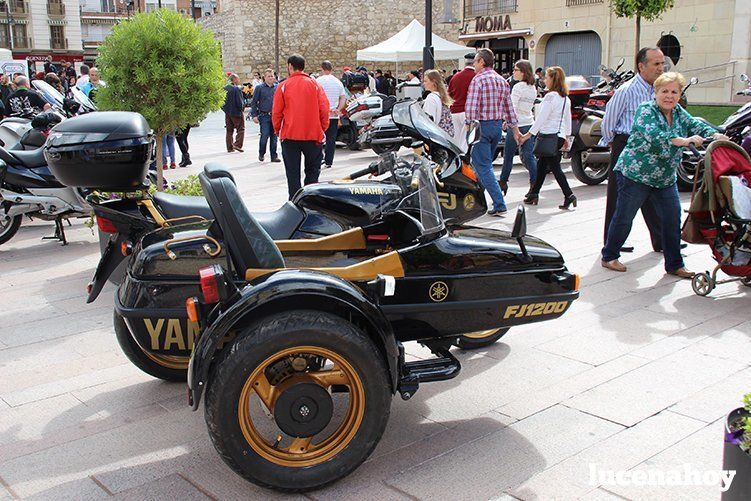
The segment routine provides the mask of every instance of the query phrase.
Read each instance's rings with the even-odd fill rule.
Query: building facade
[[[84,52],[84,59],[87,64],[93,65],[98,55],[98,49],[115,24],[138,12],[150,12],[160,7],[176,10],[188,17],[194,14],[196,18],[213,14],[216,9],[216,0],[194,1],[195,11],[191,14],[192,0],[79,0],[81,7],[81,33]]]
[[[534,67],[560,65],[569,73],[598,77],[600,64],[613,67],[622,56],[626,59],[625,69],[633,67],[635,48],[635,20],[616,18],[606,0],[435,0],[433,13],[434,33],[469,47],[489,47],[496,55],[496,69],[501,72],[510,70],[514,61],[522,57],[530,59]],[[424,22],[424,2],[415,0],[385,0],[354,5],[344,0],[305,0],[297,2],[270,0],[223,0],[221,12],[202,21],[221,39],[225,68],[247,78],[255,71],[275,66],[277,53],[275,40],[276,8],[279,4],[279,33],[278,50],[282,63],[288,54],[299,52],[316,65],[323,59],[329,59],[338,67],[356,64],[356,51],[383,41],[404,27],[414,18]],[[675,6],[655,22],[642,22],[641,45],[661,45],[674,69],[699,78],[700,83],[690,89],[691,102],[724,103],[734,99],[734,92],[743,87],[736,76],[751,71],[751,0],[675,0]],[[456,61],[436,63],[447,70],[457,65]],[[366,63],[367,67],[394,68],[386,63]]]
[[[52,56],[54,62],[79,62],[83,60],[83,51],[81,39],[81,26],[78,0],[7,0],[0,4],[0,47],[12,50],[14,59],[27,59],[32,67],[36,66],[41,68],[41,64],[47,56]]]

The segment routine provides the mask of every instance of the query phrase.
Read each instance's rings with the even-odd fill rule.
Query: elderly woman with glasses
[[[608,230],[605,246],[602,250],[602,266],[613,271],[624,272],[628,269],[619,261],[620,251],[630,232],[635,214],[647,200],[651,200],[661,220],[663,249],[666,273],[683,278],[691,278],[694,274],[686,269],[680,251],[681,206],[677,188],[677,168],[680,164],[682,148],[692,145],[700,146],[708,135],[716,139],[728,139],[724,135],[716,133],[714,128],[694,118],[678,104],[686,80],[680,73],[669,72],[661,75],[654,83],[655,99],[641,104],[637,109],[632,129],[627,143],[614,169],[617,175],[618,199],[614,215]]]

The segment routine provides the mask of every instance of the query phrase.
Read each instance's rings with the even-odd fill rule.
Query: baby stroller
[[[747,286],[751,286],[751,156],[737,144],[727,141],[714,141],[706,150],[703,173],[695,176],[691,202],[687,218],[682,231],[682,240],[692,243],[707,243],[712,251],[713,257],[718,263],[714,270],[696,274],[692,281],[692,288],[697,295],[706,296],[719,284],[740,281]],[[723,280],[717,280],[717,274],[719,270],[734,278]]]

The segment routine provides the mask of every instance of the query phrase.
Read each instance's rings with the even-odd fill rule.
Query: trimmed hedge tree
[[[133,111],[142,114],[155,132],[157,144],[158,189],[163,190],[163,160],[161,144],[163,136],[187,125],[200,122],[209,112],[219,109],[225,97],[220,45],[212,33],[175,11],[161,9],[150,13],[139,13],[129,20],[119,23],[101,45],[97,64],[107,85],[97,91],[96,100],[99,109]]]

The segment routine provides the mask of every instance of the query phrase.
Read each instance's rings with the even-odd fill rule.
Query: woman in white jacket
[[[565,74],[562,68],[554,66],[547,69],[545,73],[545,81],[548,91],[544,97],[533,125],[527,133],[521,136],[520,144],[524,144],[528,140],[539,133],[546,134],[558,134],[558,142],[555,156],[538,156],[536,182],[523,202],[530,204],[537,205],[539,198],[539,193],[548,171],[552,172],[562,191],[564,196],[563,204],[558,207],[567,210],[572,204],[575,208],[577,204],[577,198],[573,193],[561,168],[561,156],[560,149],[567,145],[567,138],[571,131],[571,103],[568,97],[568,90],[565,80]]]
[[[449,108],[453,102],[447,91],[443,78],[438,70],[431,69],[424,73],[424,80],[423,84],[426,90],[430,92],[426,97],[423,103],[423,109],[441,129],[445,131],[449,137],[453,142],[454,130],[452,116]]]
[[[517,82],[513,87],[511,93],[511,100],[518,119],[519,133],[526,134],[534,123],[533,110],[534,103],[537,97],[537,90],[533,68],[530,62],[522,59],[515,63],[513,73],[514,78]],[[533,142],[526,143],[519,149],[512,133],[507,133],[505,139],[503,165],[502,171],[498,182],[505,196],[507,192],[509,179],[513,165],[513,159],[518,149],[523,164],[529,173],[530,189],[535,185],[537,167],[537,161],[533,154]]]

